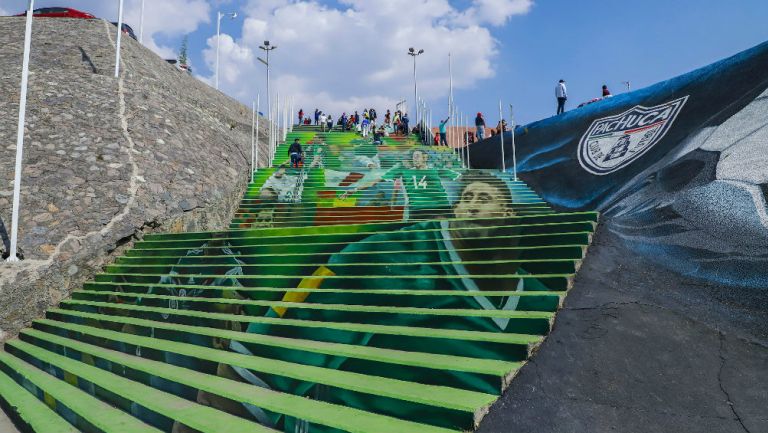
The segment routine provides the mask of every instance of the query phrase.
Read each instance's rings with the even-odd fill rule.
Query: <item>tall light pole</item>
[[[22,73],[18,122],[15,167],[13,201],[11,227],[11,235],[8,262],[15,262],[19,261],[17,254],[18,222],[19,218],[20,190],[22,165],[24,129],[29,70],[29,65],[32,31],[32,23],[34,4],[34,0],[29,0],[28,8],[26,12],[26,19]]]
[[[255,113],[255,162],[253,167],[254,171],[258,169],[259,159],[259,124],[260,94],[257,94],[257,97]],[[251,182],[254,182],[253,174]]]
[[[418,51],[412,47],[408,50],[408,55],[413,56],[413,65],[414,87],[414,115],[417,117],[414,119],[414,123],[418,123],[418,95],[417,86],[416,63],[416,57],[424,53],[424,49],[419,49]]]
[[[265,52],[266,60],[259,57],[258,58],[259,61],[266,66],[267,76],[267,106],[268,120],[272,125],[272,103],[270,89],[270,76],[271,68],[269,60],[270,52],[278,47],[274,45],[270,45],[270,40],[265,40],[263,44],[258,47]],[[270,134],[270,144],[272,139]],[[270,131],[272,130],[270,126]]]
[[[139,42],[143,44],[143,38],[144,22],[145,0],[141,0],[140,15],[140,21],[139,38]]]
[[[222,18],[226,16],[230,17],[230,19],[234,19],[238,16],[236,12],[227,13],[223,13],[219,11],[217,13],[217,27],[216,50],[216,54],[215,77],[215,87],[218,91],[219,87],[219,63],[220,53],[219,55],[220,47],[220,30],[221,22]]]
[[[119,0],[118,17],[116,45],[116,54],[114,75],[115,79],[119,77],[120,58],[121,46],[122,33],[123,17],[123,0]]]

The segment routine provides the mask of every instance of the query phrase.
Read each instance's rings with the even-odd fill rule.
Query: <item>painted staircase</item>
[[[504,173],[465,169],[450,149],[421,146],[407,137],[387,137],[379,144],[351,132],[296,126],[277,150],[274,167],[257,170],[228,231],[153,235],[146,238],[14,340],[0,354],[0,404],[22,431],[44,433],[67,432],[279,432],[308,433],[341,432],[377,433],[410,432],[445,433],[472,430],[546,336],[588,246],[597,220],[596,213],[556,213],[523,183]],[[294,169],[287,161],[288,144],[298,137],[305,150],[304,163]]]

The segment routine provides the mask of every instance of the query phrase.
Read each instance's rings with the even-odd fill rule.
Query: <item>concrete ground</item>
[[[11,421],[7,416],[4,411],[0,410],[0,432],[5,433],[20,433]]]
[[[618,238],[601,225],[574,285],[557,317],[554,330],[481,424],[479,433],[661,432],[678,433],[720,432],[749,433],[768,432],[768,309],[768,295],[753,290],[727,288],[704,285],[635,259]]]

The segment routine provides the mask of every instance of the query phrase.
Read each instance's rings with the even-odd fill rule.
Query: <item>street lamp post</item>
[[[260,45],[259,48],[265,52],[266,60],[258,56],[258,60],[266,66],[267,72],[267,110],[269,118],[268,119],[271,126],[272,123],[272,105],[270,89],[270,71],[271,69],[269,59],[270,51],[271,51],[277,48],[277,46],[271,45],[269,40],[265,40],[263,45]],[[270,144],[272,140],[271,134],[269,140]],[[270,125],[270,131],[272,130]],[[271,163],[271,157],[270,160]]]
[[[32,24],[34,4],[34,0],[29,0],[26,19],[23,60],[18,123],[15,165],[13,201],[11,227],[11,235],[8,262],[15,262],[19,261],[17,254],[18,224],[19,216],[21,173],[22,169],[23,147],[25,117],[27,94],[32,31]]]
[[[259,158],[259,116],[260,94],[257,94],[256,108],[255,113],[255,157],[254,170],[258,170]],[[252,181],[253,183],[253,176]]]
[[[140,21],[139,38],[139,42],[143,44],[144,22],[145,0],[141,0],[140,15]]]
[[[414,108],[415,106],[414,114],[417,118],[413,122],[418,124],[418,95],[417,86],[416,63],[416,57],[424,53],[424,49],[419,49],[418,51],[412,47],[408,50],[408,55],[413,56],[413,62],[414,92]]]
[[[115,62],[114,77],[119,78],[120,57],[122,33],[123,17],[123,0],[119,0],[118,17],[116,45],[116,57]]]
[[[238,16],[236,12],[227,13],[223,13],[219,11],[217,13],[217,27],[216,50],[216,54],[215,77],[215,87],[218,91],[219,87],[219,63],[220,53],[219,55],[220,47],[220,31],[221,21],[223,17],[228,16],[232,19],[234,19]]]

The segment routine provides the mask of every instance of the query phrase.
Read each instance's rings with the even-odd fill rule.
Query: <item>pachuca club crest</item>
[[[596,175],[605,175],[622,169],[640,157],[661,140],[671,127],[689,97],[686,96],[654,107],[636,106],[620,114],[595,120],[579,142],[578,154],[580,163],[585,170]]]

